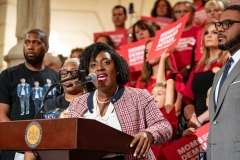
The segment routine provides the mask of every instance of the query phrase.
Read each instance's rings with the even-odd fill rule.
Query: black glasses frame
[[[78,72],[78,70],[77,69],[73,69],[69,71],[65,69],[61,70],[59,70],[59,74],[60,74],[62,78],[68,77],[66,76],[70,73],[71,76],[73,76],[77,74]]]
[[[215,22],[215,27],[218,32],[218,29],[221,25],[223,29],[226,30],[230,28],[234,23],[240,23],[240,21],[236,21],[228,19],[225,20],[221,21],[223,22],[218,21],[220,22]]]

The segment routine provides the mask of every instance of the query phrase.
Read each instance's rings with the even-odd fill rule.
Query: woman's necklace
[[[217,58],[211,61],[207,60],[206,62],[205,60],[205,64],[206,64],[204,68],[204,72],[208,71],[209,67],[210,69],[211,64],[217,61],[219,59]]]
[[[96,94],[96,99],[98,103],[103,104],[109,103],[111,101],[109,100],[108,100],[104,102],[100,101],[98,98],[98,90]],[[118,90],[118,85],[117,88],[114,94],[115,95]]]

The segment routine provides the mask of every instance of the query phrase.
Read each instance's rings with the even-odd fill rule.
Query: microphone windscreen
[[[97,79],[97,75],[95,73],[91,72],[91,74],[90,72],[88,76],[92,77],[91,78],[91,82],[93,82]]]

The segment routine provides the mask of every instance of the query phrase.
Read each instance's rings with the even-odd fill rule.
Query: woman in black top
[[[63,83],[64,94],[61,95],[55,98],[48,100],[44,103],[45,111],[46,111],[45,118],[51,118],[46,115],[48,115],[53,112],[58,108],[61,110],[66,109],[74,98],[79,96],[83,94],[83,89],[82,85],[79,85],[67,88],[66,86],[75,82],[78,81],[78,78],[74,80],[70,80]],[[63,80],[70,77],[75,75],[76,74],[77,74],[79,66],[79,62],[78,58],[69,58],[71,59],[67,59],[62,67],[59,71],[61,78],[61,80]]]

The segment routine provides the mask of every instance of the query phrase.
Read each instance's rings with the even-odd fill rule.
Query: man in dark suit
[[[226,64],[215,76],[212,87],[210,98],[210,132],[208,137],[207,158],[209,160],[240,160],[240,60],[239,62],[240,56],[240,5],[233,5],[225,9],[221,16],[220,21],[215,23],[216,30],[218,31],[218,38],[219,48],[223,50],[227,50],[230,52],[231,56]]]

